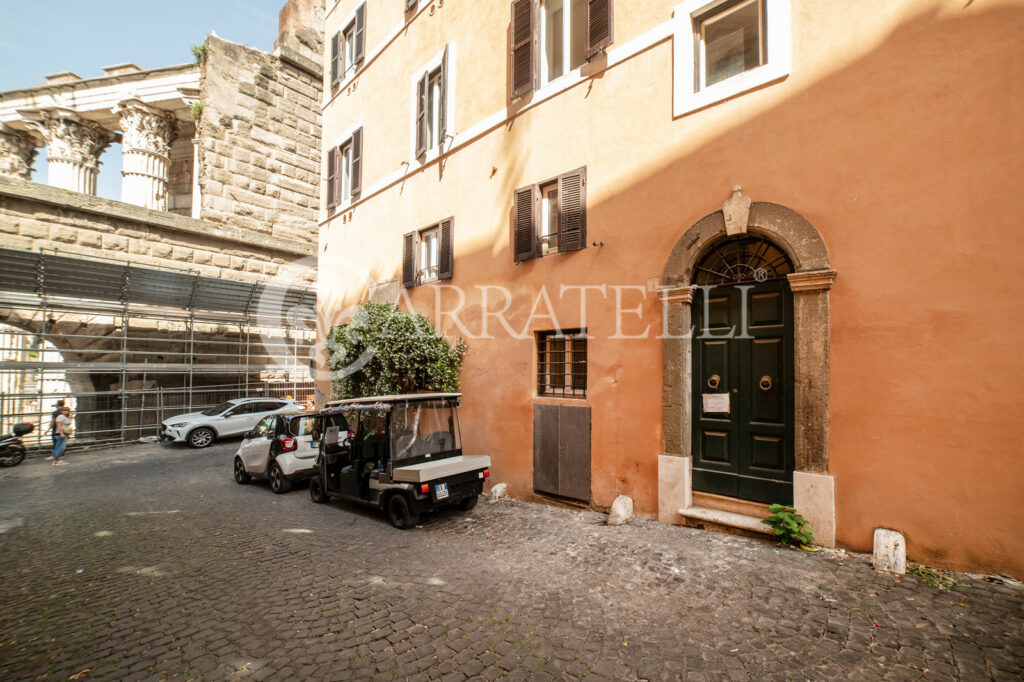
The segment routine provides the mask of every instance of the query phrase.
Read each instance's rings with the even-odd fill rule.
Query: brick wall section
[[[200,185],[202,197],[202,218],[267,234],[316,243],[319,191],[322,75],[270,54],[210,36],[208,55],[204,65],[201,97],[204,107],[200,123]]]

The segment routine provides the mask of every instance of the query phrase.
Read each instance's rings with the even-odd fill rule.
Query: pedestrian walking
[[[53,447],[55,448],[57,443],[57,429],[56,420],[65,404],[65,400],[61,399],[56,402],[53,407],[55,408],[51,414],[51,419],[49,427]],[[55,457],[51,454],[47,459],[51,460]]]
[[[73,432],[70,416],[70,409],[67,407],[62,407],[59,414],[55,420],[55,443],[53,453],[53,465],[65,465],[64,457],[68,439],[69,439]]]

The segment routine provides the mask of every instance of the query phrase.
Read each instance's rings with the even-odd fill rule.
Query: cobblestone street
[[[277,497],[262,482],[240,487],[232,481],[230,462],[238,443],[226,442],[203,451],[154,444],[71,456],[65,468],[36,459],[0,472],[0,550],[5,578],[0,585],[0,675],[1,679],[266,679],[641,679],[1011,679],[1020,677],[1024,660],[1024,595],[1019,586],[969,578],[966,585],[942,593],[909,576],[898,579],[874,573],[860,556],[814,554],[780,548],[763,541],[636,520],[624,527],[605,527],[600,514],[515,502],[481,503],[471,512],[429,516],[413,531],[394,530],[382,515],[350,505],[313,505],[304,487]]]

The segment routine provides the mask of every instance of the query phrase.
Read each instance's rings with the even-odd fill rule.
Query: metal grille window
[[[585,330],[568,330],[561,332],[553,331],[539,333],[537,338],[538,358],[538,394],[544,396],[554,396],[580,398],[586,397],[587,371],[587,339]]]

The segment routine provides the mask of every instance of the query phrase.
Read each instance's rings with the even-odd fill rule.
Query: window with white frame
[[[326,205],[329,213],[338,207],[348,204],[358,197],[361,191],[362,127],[358,127],[338,145],[328,149],[326,171]]]
[[[336,87],[346,78],[355,72],[364,59],[365,51],[365,20],[366,2],[360,4],[344,24],[344,28],[333,35],[330,42],[331,62],[330,60],[331,84],[332,88]]]
[[[790,73],[790,0],[687,0],[675,10],[676,24],[674,43],[674,114],[678,116],[710,105],[783,78]]]
[[[541,255],[546,255],[558,252],[559,221],[558,180],[540,186],[541,206],[540,243]]]
[[[581,66],[587,59],[587,0],[542,0],[540,16],[540,30],[542,44],[540,70],[541,86]]]
[[[402,279],[404,287],[411,287],[439,280],[452,279],[454,270],[453,233],[454,218],[450,217],[437,223],[416,231],[407,233],[403,240],[403,254]]]
[[[414,113],[415,127],[415,157],[419,158],[429,151],[442,148],[446,137],[451,129],[450,103],[452,96],[450,85],[452,80],[450,71],[449,46],[446,47],[442,54],[421,70],[415,80],[415,109]]]
[[[350,139],[339,147],[339,161],[340,183],[341,192],[339,198],[342,203],[347,203],[352,199],[351,188],[353,152],[352,140]]]

